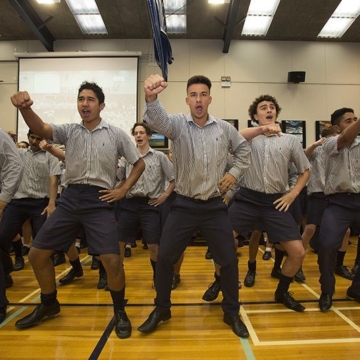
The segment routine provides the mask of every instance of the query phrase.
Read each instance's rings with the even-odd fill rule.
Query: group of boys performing
[[[9,244],[19,231],[23,222],[42,207],[41,213],[45,220],[38,229],[28,256],[41,290],[41,303],[29,314],[16,322],[15,326],[20,329],[32,327],[59,313],[54,267],[51,257],[53,251],[68,252],[81,228],[85,232],[89,254],[97,255],[106,271],[108,286],[113,303],[116,335],[123,339],[131,336],[132,327],[125,310],[125,275],[123,265],[125,243],[134,239],[140,222],[144,239],[149,247],[156,291],[155,308],[138,330],[143,333],[153,332],[160,323],[171,318],[171,294],[174,266],[181,257],[195,231],[201,232],[220,271],[214,278],[222,292],[223,320],[238,337],[246,338],[250,335],[240,316],[238,262],[234,239],[240,234],[253,230],[266,231],[271,242],[281,245],[287,254],[274,295],[275,301],[292,310],[302,312],[305,308],[289,293],[289,288],[305,257],[305,247],[297,224],[288,210],[310,178],[310,164],[298,139],[292,135],[282,133],[277,118],[281,109],[276,99],[268,94],[255,99],[249,108],[249,114],[258,126],[240,131],[227,122],[209,114],[211,81],[203,76],[193,76],[188,80],[186,101],[191,114],[168,115],[157,96],[169,86],[160,75],[151,75],[144,83],[145,100],[144,123],[136,123],[131,131],[135,139],[136,147],[124,131],[105,122],[100,115],[105,106],[105,98],[102,90],[96,83],[84,82],[78,90],[77,106],[82,122],[75,124],[54,125],[43,122],[32,109],[33,102],[28,92],[19,92],[11,97],[12,104],[18,108],[38,142],[42,137],[66,146],[65,189],[54,205],[54,197],[44,196],[21,198],[16,197],[21,172],[28,166],[6,132],[0,131],[0,157],[1,177],[0,210],[3,216],[0,225],[1,251],[8,252]],[[317,144],[321,150],[324,167],[326,206],[323,216],[318,249],[321,291],[319,306],[321,312],[331,309],[335,285],[334,269],[336,264],[336,253],[349,226],[360,225],[360,144],[356,138],[360,131],[360,125],[350,107],[334,111],[330,121],[339,134]],[[149,148],[148,141],[151,136],[151,128],[172,140],[172,164],[164,154]],[[8,302],[5,291],[5,269],[0,263],[0,323],[5,319]],[[44,170],[48,167],[48,178],[58,174],[50,166],[49,154],[39,149],[35,152],[30,149]],[[358,270],[346,295],[349,299],[360,301],[360,273]],[[160,229],[161,205],[165,204],[175,187],[176,197],[171,203],[164,224]],[[9,215],[17,212],[27,211],[28,215],[9,227]],[[289,166],[296,166],[298,174],[296,182],[289,188]],[[119,220],[115,218],[114,204],[122,198]],[[120,183],[115,183],[119,157],[122,162]],[[236,186],[240,188],[235,194],[229,207],[226,197]]]

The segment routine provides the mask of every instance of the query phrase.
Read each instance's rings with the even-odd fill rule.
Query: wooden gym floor
[[[257,274],[255,286],[251,288],[242,287],[240,291],[241,315],[250,332],[250,339],[241,339],[235,336],[230,327],[223,323],[220,305],[221,297],[212,303],[205,303],[201,297],[213,279],[213,263],[204,257],[206,246],[188,246],[181,272],[181,283],[172,293],[172,320],[160,325],[154,333],[145,335],[138,332],[137,327],[144,322],[152,310],[155,292],[152,288],[151,269],[148,252],[139,245],[132,249],[132,257],[124,259],[127,280],[126,295],[128,302],[126,309],[133,326],[132,338],[119,340],[113,330],[113,311],[109,292],[96,289],[99,272],[90,269],[91,257],[86,254],[86,249],[82,250],[81,259],[84,269],[84,276],[70,285],[58,286],[58,298],[61,304],[60,316],[45,321],[39,326],[25,330],[15,329],[15,322],[30,312],[39,301],[40,291],[26,256],[25,270],[11,273],[15,284],[6,291],[10,303],[6,320],[0,326],[0,359],[143,359],[147,360],[164,359],[252,359],[299,359],[354,360],[360,354],[360,304],[346,300],[346,291],[350,281],[337,276],[336,290],[333,308],[327,313],[320,313],[317,302],[320,294],[318,278],[317,256],[309,248],[303,267],[307,280],[304,284],[293,283],[290,289],[306,308],[304,313],[293,312],[274,302],[273,295],[278,280],[269,277],[274,260],[262,261],[263,246],[259,251],[257,263]],[[238,249],[240,279],[242,283],[247,270],[247,258],[248,246]],[[345,265],[352,267],[355,258],[357,238],[352,238],[345,259]],[[71,265],[67,263],[56,267],[57,280],[65,274]]]

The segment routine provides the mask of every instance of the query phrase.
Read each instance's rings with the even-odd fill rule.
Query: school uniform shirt
[[[51,124],[53,132],[53,142],[65,145],[66,149],[65,157],[66,167],[64,185],[75,184],[86,184],[94,186],[98,186],[107,189],[114,189],[116,182],[116,175],[119,156],[123,156],[133,165],[139,158],[138,151],[128,135],[120,128],[110,125],[101,119],[100,123],[94,130],[90,131],[81,123],[76,123],[59,125]]]
[[[21,181],[23,172],[23,163],[20,157],[18,150],[10,136],[4,131],[0,128],[0,200],[9,204]]]
[[[145,104],[144,119],[152,128],[172,140],[173,159],[176,187],[176,192],[181,195],[197,199],[204,200],[221,195],[218,189],[217,182],[224,176],[227,163],[228,153],[233,154],[233,161],[232,166],[228,171],[235,179],[239,178],[250,165],[249,145],[246,139],[237,131],[235,127],[223,120],[210,115],[204,127],[197,126],[191,115],[178,114],[168,115],[157,98],[154,102]]]
[[[323,145],[326,156],[325,185],[324,191],[326,195],[337,193],[360,193],[360,143],[356,138],[349,147],[346,146],[338,150],[337,143],[338,136],[327,138]]]
[[[34,152],[29,148],[27,149],[20,149],[18,150],[24,164],[24,173],[18,190],[14,196],[14,199],[29,198],[39,199],[44,198],[49,198],[50,190],[50,176],[61,176],[61,170],[59,164],[59,160],[48,152],[41,150]]]
[[[323,146],[321,145],[315,149],[312,155],[309,160],[311,167],[311,171],[309,180],[307,184],[307,194],[309,195],[320,192],[324,192],[325,184],[325,155]]]
[[[286,193],[289,189],[289,167],[291,162],[293,162],[299,174],[310,168],[309,162],[303,151],[301,144],[296,136],[289,134],[281,134],[281,136],[272,136],[260,135],[254,138],[250,141],[251,155],[251,165],[244,175],[242,185],[246,188],[259,192],[269,194]]]
[[[142,157],[145,163],[145,170],[132,188],[128,192],[126,196],[128,198],[139,197],[158,198],[165,191],[166,181],[169,182],[174,180],[174,172],[173,165],[166,155],[163,153],[150,148],[148,152]],[[134,166],[124,159],[121,159],[118,176],[121,180],[125,180],[129,175],[133,167]]]

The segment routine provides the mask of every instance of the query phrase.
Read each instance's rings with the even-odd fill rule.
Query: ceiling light
[[[243,35],[265,36],[267,33],[276,11],[280,0],[251,0],[248,11],[246,19],[243,27],[242,34]]]
[[[360,13],[360,3],[352,0],[342,0],[334,12],[321,31],[318,35],[319,38],[341,38],[348,29],[359,15]]]
[[[59,3],[62,1],[60,0],[35,0],[40,4],[50,4]]]
[[[208,0],[208,3],[211,4],[218,5],[216,4],[221,4],[230,3],[230,0]]]
[[[83,34],[108,34],[107,30],[98,8],[96,4],[95,0],[65,0],[81,30]]]
[[[167,33],[178,34],[185,34],[186,32],[187,25],[186,4],[186,0],[164,0],[165,17]]]

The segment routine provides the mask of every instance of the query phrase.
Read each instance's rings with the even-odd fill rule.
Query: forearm
[[[145,163],[144,161],[141,157],[134,165],[129,175],[126,179],[127,180],[123,181],[121,187],[125,189],[127,193],[128,190],[129,191],[139,178],[143,172],[145,168]]]
[[[337,140],[338,145],[338,149],[342,148],[342,147],[351,145],[352,143],[359,134],[360,132],[360,121],[356,121],[342,131]]]
[[[310,175],[310,170],[308,169],[303,173],[299,175],[295,186],[289,191],[292,192],[297,196],[299,195],[301,191],[306,185],[309,179]]]
[[[42,136],[47,139],[52,139],[52,129],[50,125],[42,121],[42,120],[31,108],[28,108],[24,109],[20,109],[20,111],[26,123],[31,130],[36,134]]]
[[[49,204],[55,204],[55,202],[57,198],[58,183],[58,179],[56,175],[52,176],[50,176],[50,183],[49,200]]]

